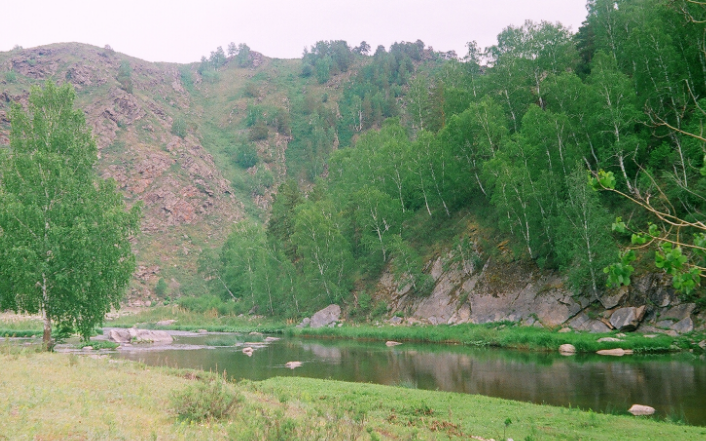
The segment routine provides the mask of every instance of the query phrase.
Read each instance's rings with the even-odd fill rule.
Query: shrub
[[[129,93],[133,93],[133,86],[131,78],[132,70],[130,64],[127,60],[123,60],[120,65],[116,78],[120,85],[121,89]]]
[[[193,75],[189,66],[181,66],[179,69],[180,75],[180,79],[183,86],[188,90],[192,90],[194,82]]]
[[[203,295],[205,296],[193,297],[184,297],[179,299],[178,302],[179,306],[189,311],[197,313],[205,313],[211,311],[215,311],[220,315],[236,315],[242,312],[242,309],[247,307],[240,304],[243,302],[235,302],[229,301],[225,302],[219,297],[212,295]]]
[[[237,402],[237,395],[227,383],[221,378],[207,382],[199,381],[179,392],[174,393],[170,398],[172,408],[180,420],[197,422],[212,419],[221,419],[226,417]]]
[[[166,282],[163,278],[160,278],[155,287],[155,292],[159,297],[163,296],[167,293],[168,287],[167,283]]]
[[[5,72],[5,80],[9,83],[13,83],[15,82],[17,78],[16,73],[12,70],[8,70],[10,71]]]
[[[252,167],[257,164],[258,160],[258,155],[256,147],[252,144],[248,143],[243,143],[245,144],[240,145],[236,153],[235,162],[242,167],[246,169]]]
[[[267,127],[263,121],[258,121],[255,125],[250,128],[249,137],[250,141],[256,141],[263,140],[267,139],[268,135],[268,131]]]
[[[171,129],[171,133],[183,139],[187,133],[187,127],[186,123],[182,117],[178,117],[173,120],[173,123]]]

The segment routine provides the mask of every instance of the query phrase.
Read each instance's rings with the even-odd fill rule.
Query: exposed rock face
[[[98,170],[102,177],[115,179],[129,206],[139,202],[143,203],[141,226],[142,234],[136,237],[133,243],[139,265],[149,267],[161,261],[160,266],[179,266],[191,272],[196,272],[195,259],[203,246],[213,247],[221,243],[231,229],[223,227],[242,218],[243,206],[232,194],[229,182],[225,179],[209,153],[200,145],[203,135],[195,123],[183,139],[171,135],[173,119],[189,114],[188,119],[196,123],[204,114],[192,101],[193,96],[182,86],[179,66],[167,63],[152,63],[128,57],[110,50],[87,45],[71,43],[0,53],[0,71],[14,70],[18,75],[18,81],[0,86],[0,145],[9,143],[8,112],[13,101],[26,106],[30,88],[49,78],[73,84],[78,91],[75,106],[83,110],[95,138],[99,152]],[[154,281],[136,278],[132,291],[128,293],[128,303],[150,296]],[[122,61],[131,65],[133,93],[126,92],[116,78]],[[172,234],[177,226],[180,234]]]
[[[118,343],[142,343],[165,344],[172,343],[173,339],[171,335],[164,331],[160,331],[132,328],[127,329],[111,329],[109,337],[110,340]]]
[[[427,271],[436,283],[428,297],[421,297],[412,293],[410,284],[397,282],[391,273],[383,273],[378,285],[378,294],[389,300],[391,315],[402,311],[407,316],[406,323],[451,324],[512,321],[527,325],[553,328],[563,326],[578,331],[605,333],[615,329],[623,331],[634,331],[642,326],[645,332],[685,333],[695,329],[706,328],[706,311],[700,312],[693,303],[682,303],[663,275],[651,274],[635,278],[631,286],[608,291],[595,297],[576,295],[565,286],[562,279],[554,273],[543,271],[529,264],[487,261],[481,268],[455,258],[453,251],[430,262]],[[663,330],[654,327],[660,319]]]
[[[318,328],[330,325],[340,320],[341,313],[341,309],[339,305],[332,304],[314,314],[311,318],[310,324],[311,328]]]
[[[645,313],[645,305],[638,308],[632,307],[620,308],[613,313],[610,318],[610,322],[613,327],[621,331],[631,331],[636,330],[643,318]]]
[[[693,331],[694,327],[693,321],[690,317],[686,317],[673,325],[672,328],[675,331],[679,333],[687,333]]]

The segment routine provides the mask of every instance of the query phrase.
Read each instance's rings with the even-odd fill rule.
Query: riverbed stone
[[[627,411],[630,413],[635,416],[647,416],[652,415],[655,413],[655,409],[653,407],[644,405],[635,404]]]
[[[341,313],[341,309],[339,305],[333,304],[315,313],[311,318],[310,324],[311,328],[320,328],[334,323],[340,320]]]
[[[129,328],[127,329],[111,329],[109,335],[109,340],[119,343],[129,343],[133,342],[142,343],[165,344],[169,344],[173,342],[173,337],[165,331],[150,330],[133,328]]]
[[[597,351],[598,356],[599,355],[610,356],[621,356],[626,355],[626,351],[620,348],[615,348],[617,349],[601,350]]]
[[[645,305],[640,307],[632,307],[620,308],[613,313],[610,318],[610,324],[615,328],[621,331],[631,331],[636,329],[639,325],[645,313]]]
[[[386,344],[386,346],[391,347],[397,346],[402,344],[402,343],[395,341],[387,341]]]
[[[694,327],[694,323],[690,317],[686,317],[673,325],[671,329],[679,333],[687,333],[693,331]]]
[[[563,354],[572,354],[576,353],[576,349],[573,345],[569,344],[564,344],[559,347],[559,352]]]
[[[597,340],[597,342],[601,343],[604,342],[620,342],[625,341],[618,338],[610,337],[605,337]]]

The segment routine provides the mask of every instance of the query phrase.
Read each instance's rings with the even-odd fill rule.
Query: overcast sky
[[[5,0],[0,8],[0,51],[8,51],[16,44],[27,48],[59,42],[78,42],[101,46],[109,44],[117,51],[150,61],[194,62],[220,45],[226,50],[228,42],[245,43],[268,57],[299,58],[305,46],[310,46],[319,40],[346,40],[352,47],[365,40],[374,48],[381,44],[388,48],[394,41],[414,41],[420,39],[438,51],[454,50],[461,56],[465,54],[465,44],[475,39],[482,48],[494,44],[496,35],[507,25],[521,25],[526,19],[560,22],[575,32],[586,17],[585,0],[259,0],[120,0],[111,2],[90,0]]]

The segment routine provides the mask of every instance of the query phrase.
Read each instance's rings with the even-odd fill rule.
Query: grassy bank
[[[229,383],[222,387],[237,399],[222,419],[197,422],[177,419],[178,400],[172,398],[175,393],[191,399],[199,391],[193,387],[216,376],[203,372],[148,367],[135,363],[62,354],[28,354],[0,355],[3,374],[0,384],[0,439],[51,439],[218,440],[357,439],[361,440],[430,439],[467,439],[471,436],[484,438],[526,440],[585,439],[597,440],[704,439],[706,428],[683,426],[641,418],[597,414],[578,410],[516,402],[479,396],[300,378],[276,378],[261,382]],[[214,405],[206,400],[201,405]]]
[[[674,351],[675,350],[697,348],[696,343],[703,339],[703,335],[686,335],[674,338],[660,333],[656,338],[647,338],[637,333],[626,333],[621,342],[597,342],[601,337],[614,337],[618,333],[595,334],[575,332],[562,333],[541,328],[525,327],[510,323],[494,323],[481,325],[468,324],[451,326],[446,325],[432,326],[387,326],[357,325],[329,328],[287,328],[286,333],[293,336],[310,337],[356,339],[368,340],[412,342],[447,343],[483,347],[492,347],[544,351],[556,351],[561,344],[573,344],[578,352],[593,352],[603,349],[623,348],[645,353]]]
[[[107,327],[129,327],[136,326],[148,329],[163,329],[189,331],[204,329],[211,332],[252,332],[281,333],[287,324],[280,320],[261,317],[240,317],[232,315],[220,315],[209,312],[204,313],[189,311],[179,307],[160,307],[146,308],[138,314],[126,315],[103,323]],[[172,324],[161,325],[157,323],[174,319]]]
[[[638,333],[625,333],[620,342],[597,342],[601,337],[616,337],[617,333],[593,334],[582,332],[561,333],[556,330],[521,326],[511,322],[476,325],[472,324],[427,326],[376,326],[369,324],[346,323],[341,327],[312,329],[308,328],[301,329],[280,320],[261,317],[219,315],[212,312],[192,312],[179,307],[149,307],[136,314],[125,315],[103,323],[108,327],[138,327],[150,329],[163,329],[189,331],[206,330],[212,332],[233,332],[248,333],[253,331],[267,333],[283,333],[291,336],[369,340],[381,341],[392,340],[403,342],[447,343],[478,347],[492,347],[538,351],[556,351],[561,344],[573,344],[578,352],[594,352],[599,350],[617,348],[630,349],[638,353],[651,353],[693,349],[697,351],[703,351],[697,344],[706,338],[704,333],[694,333],[673,337],[659,333],[656,338],[647,338]],[[37,320],[11,320],[0,318],[0,336],[32,336],[41,335],[43,325]],[[167,320],[174,321],[168,324],[158,324]]]
[[[43,331],[43,324],[40,319],[9,313],[0,313],[0,337],[29,337],[42,335]]]

